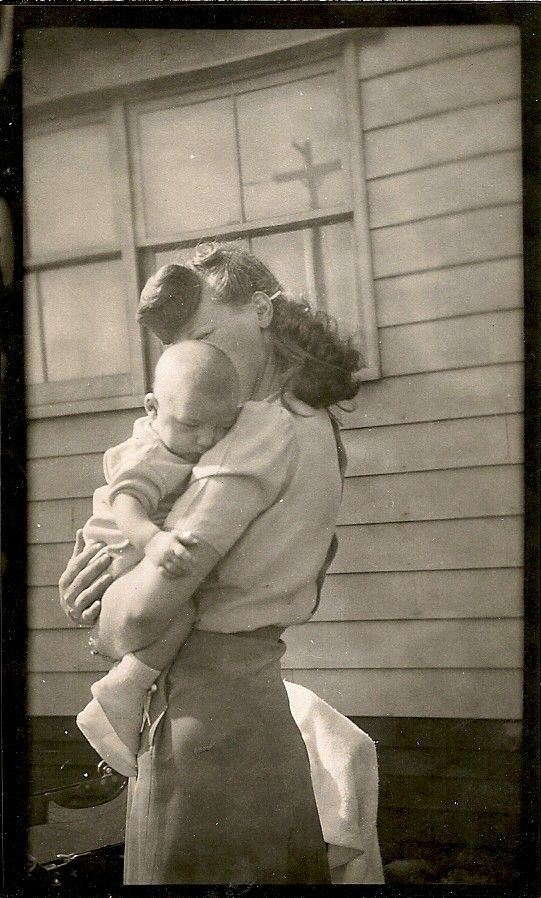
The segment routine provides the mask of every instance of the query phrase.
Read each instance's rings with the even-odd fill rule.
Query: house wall
[[[396,833],[397,820],[409,820],[411,838],[462,838],[507,841],[516,828],[522,673],[522,357],[520,70],[518,32],[509,27],[387,28],[360,50],[359,70],[371,236],[383,379],[362,385],[356,412],[344,416],[343,437],[350,461],[339,528],[340,547],[314,621],[288,631],[284,665],[288,678],[312,688],[381,741],[383,824]],[[29,422],[29,712],[36,716],[76,714],[104,663],[88,654],[85,631],[67,632],[68,624],[58,608],[56,583],[69,553],[74,529],[88,517],[92,490],[101,483],[101,455],[108,446],[126,437],[137,411],[121,410]],[[465,761],[451,784],[448,771],[462,745]],[[67,86],[78,60],[68,56],[62,81]],[[439,830],[426,824],[428,809],[433,820],[444,814]],[[462,816],[448,817],[459,793]]]

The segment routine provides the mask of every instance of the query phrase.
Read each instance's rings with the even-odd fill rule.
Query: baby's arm
[[[119,493],[114,498],[112,504],[115,519],[119,528],[129,540],[141,553],[145,554],[164,576],[177,577],[181,575],[191,566],[191,556],[175,531],[164,531],[151,521],[142,503],[133,494]]]

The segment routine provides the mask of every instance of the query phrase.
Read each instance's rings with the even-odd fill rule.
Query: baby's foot
[[[134,776],[137,772],[136,758],[139,747],[142,715],[149,688],[153,686],[153,680],[159,674],[140,662],[132,656],[127,656],[104,677],[91,687],[94,698],[77,717],[77,725],[92,746],[109,765],[124,776]]]

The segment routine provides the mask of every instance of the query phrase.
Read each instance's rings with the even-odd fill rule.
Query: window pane
[[[196,248],[195,242],[193,245],[186,247],[170,250],[155,253],[155,272],[164,265],[174,263],[183,264],[189,261],[194,255]],[[228,241],[228,246],[233,246],[240,249],[249,250],[248,239],[238,239],[236,240]]]
[[[338,205],[349,200],[348,181],[345,170],[345,133],[341,100],[335,75],[326,75],[256,91],[240,96],[237,100],[243,191],[245,214],[248,220]]]
[[[25,378],[28,383],[42,383],[46,380],[42,347],[41,341],[36,276],[31,274],[24,278],[24,329],[25,351]]]
[[[138,125],[144,212],[146,235],[157,236],[217,226],[240,221],[240,209],[233,109],[231,100],[226,99],[199,104],[141,113],[138,118]]]
[[[116,231],[113,207],[107,130],[103,123],[31,136],[25,141],[24,160],[24,182],[26,202],[28,252],[34,256],[80,249],[115,241]]]
[[[108,261],[41,272],[38,276],[42,302],[47,373],[49,382],[128,372],[130,368],[129,341],[126,314],[126,298],[121,261]]]
[[[352,226],[350,222],[336,224],[255,238],[251,240],[253,253],[260,257],[278,277],[285,289],[297,294],[302,293],[314,308],[324,309],[337,319],[340,332],[345,335],[353,334],[358,337],[359,327],[359,311],[355,288]]]

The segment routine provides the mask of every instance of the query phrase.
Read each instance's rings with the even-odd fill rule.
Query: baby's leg
[[[115,667],[92,687],[93,699],[77,717],[77,724],[95,750],[115,769],[127,776],[136,775],[136,757],[139,745],[143,711],[148,694],[160,672],[173,661],[190,632],[195,620],[195,605],[190,601],[183,604],[179,609],[177,617],[173,619],[159,638],[149,645],[125,655]],[[165,588],[176,592],[177,587],[175,581],[162,578],[140,576],[137,580],[137,594],[160,600]],[[124,576],[112,585],[121,588]],[[156,589],[157,581],[159,585],[159,595]],[[105,593],[104,600],[111,599]]]
[[[182,645],[187,638],[194,624],[196,615],[195,606],[191,600],[182,605],[176,618],[171,621],[169,627],[155,642],[144,648],[133,652],[132,656],[152,670],[159,672],[170,664],[176,657]]]

